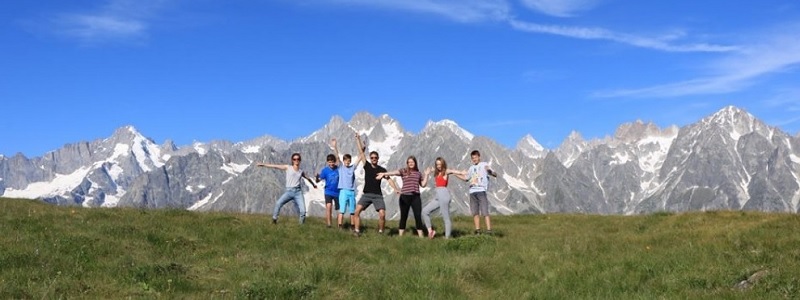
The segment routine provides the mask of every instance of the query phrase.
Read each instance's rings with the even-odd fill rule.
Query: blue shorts
[[[340,214],[344,214],[348,212],[348,210],[351,215],[354,214],[356,205],[355,200],[355,190],[341,189],[339,195],[339,202]]]

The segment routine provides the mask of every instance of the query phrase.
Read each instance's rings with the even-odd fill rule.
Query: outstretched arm
[[[462,180],[467,181],[468,180],[466,171],[449,170],[448,169],[447,174],[455,175],[458,178]]]
[[[380,180],[380,179],[385,177],[387,178],[390,176],[398,176],[400,175],[400,171],[398,170],[394,171],[388,172],[383,172],[377,173],[376,179]]]
[[[259,167],[276,168],[274,169],[286,170],[288,167],[288,165],[281,165],[262,163],[257,163],[256,166]]]
[[[309,182],[313,187],[315,190],[317,187],[317,186],[313,181],[312,179],[307,176],[305,172],[303,172],[301,176]]]

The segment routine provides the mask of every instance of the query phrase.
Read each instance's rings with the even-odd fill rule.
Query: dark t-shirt
[[[378,173],[384,173],[388,171],[386,169],[380,166],[373,167],[371,163],[365,163],[363,167],[365,176],[365,183],[363,189],[363,193],[375,194],[382,195],[381,184],[381,180],[375,178]]]

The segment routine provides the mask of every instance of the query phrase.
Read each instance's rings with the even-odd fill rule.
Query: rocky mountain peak
[[[537,142],[530,134],[528,134],[521,139],[520,139],[515,148],[525,155],[532,158],[539,158],[544,156],[547,152],[542,145]]]
[[[437,128],[446,128],[458,136],[466,142],[470,142],[474,138],[474,134],[473,134],[459,126],[454,120],[444,119],[439,121],[435,122],[431,120],[428,121],[422,131],[423,132],[433,131]]]

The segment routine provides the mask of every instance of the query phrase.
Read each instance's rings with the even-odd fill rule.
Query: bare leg
[[[326,206],[326,224],[329,228],[331,225],[331,219],[332,209],[332,205],[331,203],[327,203]]]
[[[476,230],[480,230],[480,216],[478,215],[474,215],[473,218],[475,229]]]
[[[384,232],[385,226],[385,210],[383,209],[382,208],[379,212],[379,232]]]
[[[491,216],[487,215],[485,217],[485,222],[487,230],[492,230],[491,224],[490,217]]]
[[[354,214],[353,217],[354,222],[353,223],[354,229],[356,232],[360,232],[360,214],[363,208],[363,206],[362,205],[358,205]]]

